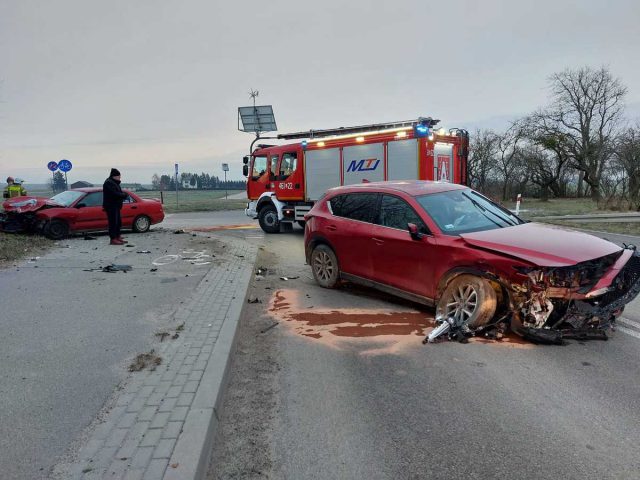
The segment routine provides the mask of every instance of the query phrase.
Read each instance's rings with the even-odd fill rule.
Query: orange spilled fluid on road
[[[429,313],[411,309],[396,311],[385,309],[359,309],[355,308],[333,309],[324,309],[300,306],[299,292],[295,290],[277,290],[271,300],[269,310],[270,315],[285,324],[295,333],[333,347],[341,349],[346,346],[345,341],[349,341],[352,348],[354,340],[368,341],[365,348],[359,353],[368,355],[398,353],[408,346],[421,345],[422,340],[435,326],[434,316]],[[508,333],[499,341],[478,337],[469,338],[471,343],[499,345],[524,348],[533,346],[513,333]]]

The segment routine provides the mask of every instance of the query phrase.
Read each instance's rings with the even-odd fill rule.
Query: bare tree
[[[585,67],[574,70],[569,69],[553,75],[549,80],[553,101],[552,106],[537,114],[547,117],[549,126],[557,137],[561,137],[572,167],[582,172],[584,181],[590,187],[591,195],[594,200],[599,200],[601,195],[600,183],[607,159],[611,157],[616,131],[622,119],[624,107],[623,101],[627,91],[626,87],[605,68],[595,69]]]
[[[496,134],[490,130],[477,130],[471,138],[469,150],[468,163],[468,170],[470,186],[480,191],[485,192],[487,188],[487,183],[495,167],[496,143]]]
[[[509,196],[510,186],[514,177],[514,173],[521,167],[520,158],[518,154],[518,144],[523,140],[523,132],[521,124],[515,121],[503,134],[497,134],[495,138],[496,148],[496,167],[500,174],[502,183],[502,200],[507,200]]]
[[[630,127],[623,131],[618,138],[615,152],[616,162],[625,174],[628,185],[628,196],[630,202],[636,210],[640,210],[640,124],[634,127]]]
[[[152,189],[155,190],[160,190],[160,178],[158,174],[156,173],[154,173],[152,177],[151,184],[152,182]]]
[[[539,187],[542,199],[548,199],[550,193],[557,197],[564,195],[565,188],[561,183],[561,179],[564,175],[569,159],[568,147],[569,140],[566,136],[555,129],[555,125],[546,114],[537,113],[528,117],[522,121],[522,129],[529,144],[523,151],[524,161],[531,174],[531,181]]]

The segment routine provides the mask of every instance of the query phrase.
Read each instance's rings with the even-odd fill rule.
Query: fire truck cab
[[[262,229],[269,234],[292,228],[294,222],[304,226],[304,216],[329,188],[357,183],[390,180],[421,179],[467,184],[468,133],[462,129],[434,130],[438,121],[428,117],[411,121],[285,134],[277,135],[280,140],[302,139],[297,143],[282,145],[258,145],[251,155],[244,158],[244,174],[247,178],[247,194],[249,201],[245,213],[252,218],[257,218]]]

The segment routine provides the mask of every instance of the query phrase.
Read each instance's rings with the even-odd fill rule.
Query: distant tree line
[[[219,177],[205,173],[198,174],[185,172],[180,175],[178,182],[178,190],[192,189],[201,190],[220,190],[224,189],[237,190],[244,190],[246,186],[245,180],[221,180]],[[175,175],[162,175],[154,174],[151,181],[153,190],[176,190]]]
[[[545,199],[553,197],[589,197],[611,208],[640,210],[640,124],[628,124],[624,114],[624,104],[627,88],[605,68],[595,69],[585,67],[578,69],[569,69],[551,76],[548,81],[550,94],[549,104],[514,122],[505,131],[477,130],[471,139],[468,170],[471,186],[492,196],[508,200],[520,193]]]

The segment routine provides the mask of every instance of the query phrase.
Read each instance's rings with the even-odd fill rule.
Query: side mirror
[[[243,174],[246,178],[248,176],[249,170],[248,165],[245,163],[243,166]],[[247,159],[247,157],[244,158]]]
[[[76,205],[75,208],[82,208],[88,206],[84,203],[80,203]]]
[[[246,165],[249,163],[249,158],[248,156],[244,156],[243,159],[243,164]]]
[[[423,234],[419,232],[417,225],[413,223],[408,223],[407,226],[410,235],[413,240],[420,240],[423,236]]]

